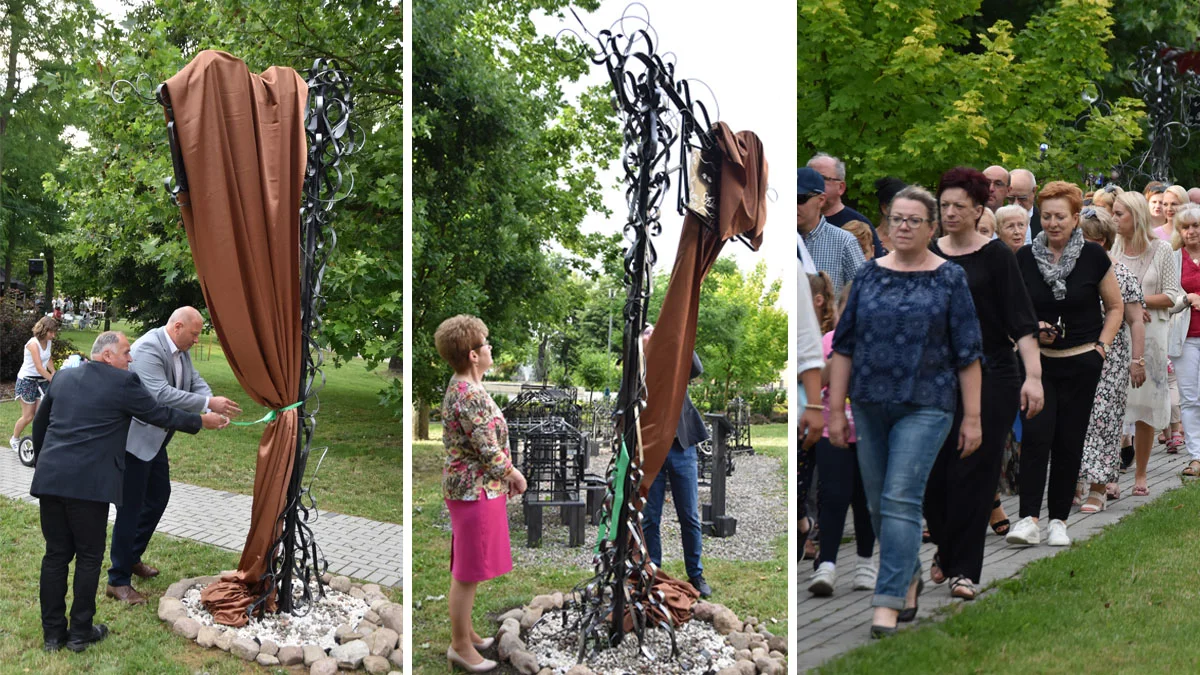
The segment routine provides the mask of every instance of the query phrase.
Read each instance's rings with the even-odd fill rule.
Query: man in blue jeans
[[[701,526],[699,511],[697,444],[708,439],[709,435],[701,417],[690,398],[685,394],[680,420],[672,446],[659,473],[650,488],[643,511],[643,529],[649,554],[655,565],[661,567],[661,542],[660,525],[667,484],[669,480],[681,533],[688,582],[705,598],[711,597],[712,590],[703,577]],[[694,379],[703,373],[703,367],[697,355],[693,352],[693,361],[689,379]],[[653,325],[648,325],[642,334],[644,350],[653,331]]]

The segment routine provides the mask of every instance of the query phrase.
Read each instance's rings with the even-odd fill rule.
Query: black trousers
[[[1002,367],[989,369],[984,373],[981,392],[982,438],[980,447],[966,458],[959,457],[958,440],[963,411],[960,401],[949,433],[932,468],[926,487],[924,513],[932,540],[937,545],[940,567],[948,577],[964,576],[979,584],[988,524],[1001,471],[1005,442],[1018,412],[1022,376],[1014,363],[1005,363]]]
[[[46,544],[46,550],[41,566],[39,595],[44,639],[61,640],[70,637],[86,637],[92,633],[98,587],[106,540],[108,503],[49,496],[44,496],[39,499],[41,527]],[[68,571],[72,559],[76,560],[69,631],[66,615],[66,598]]]
[[[169,432],[160,450],[153,459],[147,462],[127,453],[123,487],[123,504],[118,508],[113,528],[111,555],[111,566],[108,572],[108,583],[113,586],[130,586],[132,569],[139,562],[168,504],[171,492],[168,455],[166,448],[174,432]]]
[[[845,524],[847,510],[853,506],[856,548],[858,556],[868,558],[872,556],[875,539],[857,459],[855,444],[851,443],[847,449],[834,446],[828,438],[821,438],[814,447],[819,474],[818,507],[820,545],[818,558],[814,563],[814,568],[824,562],[836,562]]]
[[[1021,419],[1023,424],[1020,475],[1020,517],[1039,517],[1045,492],[1050,519],[1066,520],[1069,514],[1080,470],[1082,453],[1103,361],[1098,352],[1092,351],[1080,355],[1062,358],[1041,357],[1045,403],[1043,411],[1032,419]],[[1049,465],[1049,478],[1047,482],[1047,465]]]

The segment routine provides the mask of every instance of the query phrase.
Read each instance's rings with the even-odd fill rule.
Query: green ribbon
[[[630,462],[630,456],[622,439],[621,452],[616,463],[614,481],[614,496],[613,505],[609,515],[609,519],[600,523],[599,532],[595,552],[599,553],[601,542],[605,540],[612,542],[616,540],[617,534],[617,525],[616,520],[621,517],[624,504],[623,486],[624,486]]]
[[[250,426],[261,423],[268,423],[272,422],[277,418],[279,413],[300,407],[304,401],[299,401],[295,403],[278,409],[271,409],[260,419],[248,422],[244,422],[230,421],[230,424],[238,426]]]

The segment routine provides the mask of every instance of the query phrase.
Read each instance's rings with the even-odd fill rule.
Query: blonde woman
[[[857,220],[852,220],[843,225],[842,229],[853,234],[863,252],[865,260],[871,260],[874,256],[874,241],[871,228],[866,222]]]
[[[1113,259],[1125,265],[1141,282],[1144,300],[1146,382],[1142,387],[1129,389],[1125,423],[1136,424],[1134,441],[1135,457],[1135,477],[1134,496],[1149,496],[1146,470],[1155,430],[1166,428],[1170,422],[1170,401],[1167,356],[1167,338],[1170,309],[1185,301],[1179,286],[1179,275],[1170,244],[1153,236],[1149,206],[1146,199],[1138,193],[1126,192],[1114,198],[1113,213],[1118,232],[1112,251]]]
[[[1162,225],[1154,229],[1154,235],[1158,238],[1169,242],[1173,240],[1173,222],[1176,211],[1180,206],[1190,203],[1186,190],[1178,185],[1172,185],[1165,189],[1161,197],[1161,210],[1164,221]]]
[[[1177,210],[1174,219],[1173,243],[1177,249],[1177,258],[1181,266],[1180,283],[1182,291],[1186,293],[1184,311],[1190,312],[1188,327],[1180,354],[1174,361],[1178,378],[1185,446],[1190,457],[1189,465],[1182,472],[1184,476],[1193,477],[1200,476],[1200,206],[1189,204]]]
[[[486,672],[499,667],[495,661],[482,657],[478,650],[490,648],[495,639],[480,637],[472,628],[472,611],[478,583],[511,572],[512,564],[506,503],[508,494],[518,495],[526,491],[526,479],[513,465],[509,454],[507,425],[503,414],[482,385],[483,377],[493,362],[487,328],[479,318],[460,314],[442,322],[434,335],[436,349],[454,370],[441,407],[446,455],[443,471],[443,496],[449,512],[452,532],[451,553],[451,582],[448,599],[452,637],[446,654],[450,665],[471,672]]]
[[[975,229],[980,234],[991,239],[997,238],[997,222],[995,213],[989,208],[984,205],[983,210]]]
[[[33,420],[39,401],[42,397],[41,385],[50,381],[55,373],[52,357],[52,341],[56,337],[58,322],[53,317],[41,317],[33,327],[33,336],[25,345],[22,365],[18,372],[15,389],[16,398],[21,402],[21,415],[16,421],[10,443],[11,448],[15,451],[19,451],[19,439],[26,426]]]

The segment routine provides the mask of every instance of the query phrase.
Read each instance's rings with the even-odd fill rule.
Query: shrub
[[[0,300],[0,381],[10,382],[14,381],[23,361],[23,352],[24,346],[32,336],[32,329],[40,316],[34,311],[26,311],[13,299],[6,297]]]

